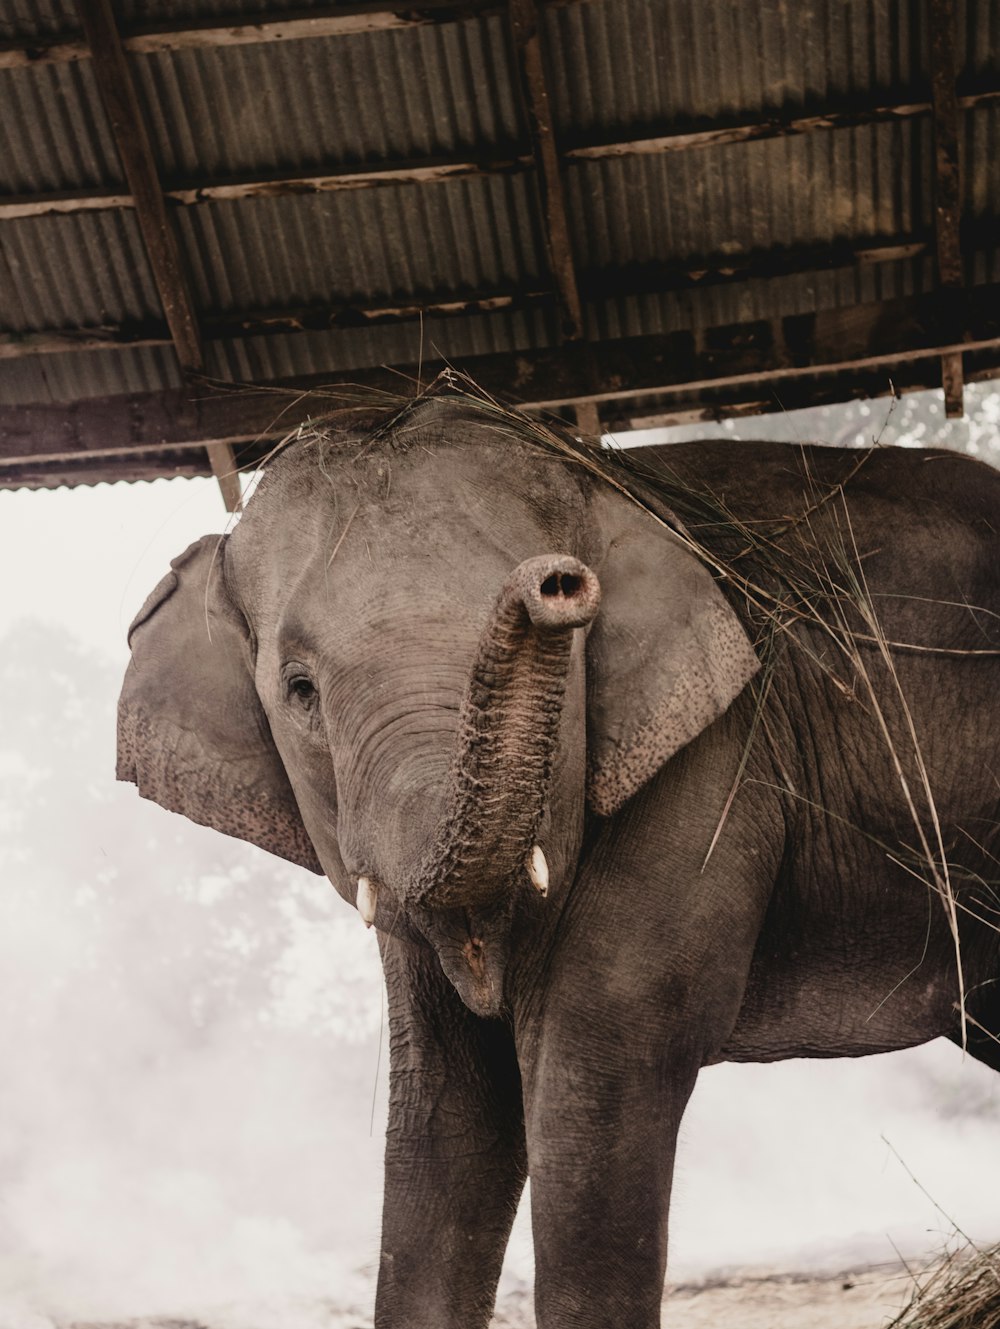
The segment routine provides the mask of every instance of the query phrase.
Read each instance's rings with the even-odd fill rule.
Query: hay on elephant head
[[[886,1329],[1000,1329],[1000,1245],[982,1249],[970,1242],[951,1250],[923,1276],[917,1278],[913,1295],[904,1309]]]
[[[886,853],[891,862],[931,890],[941,901],[953,942],[957,975],[956,1002],[964,1047],[969,1023],[959,925],[959,912],[970,913],[1000,934],[994,911],[988,916],[959,899],[918,730],[896,668],[898,655],[916,652],[947,656],[1000,656],[1000,647],[973,649],[887,639],[867,581],[862,554],[856,544],[847,492],[875,449],[845,450],[841,475],[819,483],[802,453],[802,502],[799,511],[764,521],[741,518],[721,496],[676,472],[664,454],[605,446],[600,438],[580,436],[557,419],[526,415],[490,394],[464,373],[448,367],[429,384],[402,381],[400,394],[344,384],[304,392],[292,387],[248,388],[273,395],[276,405],[274,426],[288,407],[314,400],[320,412],[283,437],[258,465],[262,468],[294,443],[314,447],[321,472],[329,455],[349,455],[358,461],[382,450],[406,452],[416,411],[429,400],[489,423],[496,435],[514,438],[594,475],[666,528],[714,573],[740,613],[761,659],[762,668],[754,684],[754,712],[742,760],[705,859],[711,856],[743,776],[752,744],[766,733],[766,703],[779,657],[788,649],[802,653],[833,688],[869,711],[895,772],[913,835],[883,844],[859,827],[852,827]],[[784,794],[798,799],[786,776]],[[973,884],[992,888],[980,876]]]

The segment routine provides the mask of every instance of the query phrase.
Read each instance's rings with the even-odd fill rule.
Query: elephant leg
[[[753,820],[735,812],[704,870],[705,851],[714,830],[711,806],[690,807],[682,784],[668,798],[632,807],[623,827],[610,824],[568,896],[540,988],[516,1015],[524,1090],[536,1266],[536,1312],[539,1329],[659,1328],[667,1252],[668,1209],[678,1126],[701,1066],[717,1057],[736,1022],[780,851],[780,835],[759,806]],[[678,815],[664,818],[664,805]]]
[[[521,1085],[510,1025],[474,1016],[442,973],[438,958],[427,946],[380,937],[389,1002],[390,1052],[390,1103],[386,1147],[382,1245],[375,1318],[376,1329],[485,1329],[491,1318],[503,1255],[526,1174]]]
[[[598,1064],[577,1063],[576,1073],[588,1077],[582,1089],[573,1073],[546,1073],[536,1080],[529,1121],[532,1216],[536,1259],[535,1304],[538,1329],[601,1329],[622,1324],[634,1329],[659,1329],[667,1254],[668,1213],[677,1129],[697,1073],[689,1058],[661,1053],[654,1058],[638,1051],[628,1037],[617,1055],[606,1051]]]

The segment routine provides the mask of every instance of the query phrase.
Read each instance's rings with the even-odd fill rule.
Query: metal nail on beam
[[[109,0],[76,0],[76,6],[92,58],[94,75],[133,200],[147,256],[182,371],[203,371],[204,357],[197,318],[173,227],[168,216],[149,135],[136,94],[118,28]],[[237,511],[240,505],[240,483],[231,451],[209,453],[228,511]]]
[[[930,60],[935,153],[934,218],[938,281],[942,300],[942,320],[949,340],[955,340],[953,330],[961,323],[961,303],[964,278],[961,245],[961,185],[958,141],[960,112],[956,88],[956,16],[954,0],[930,0]],[[941,369],[946,416],[961,417],[964,413],[963,361],[961,351],[942,356]]]

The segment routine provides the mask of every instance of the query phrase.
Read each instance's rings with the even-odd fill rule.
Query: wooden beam
[[[776,399],[804,405],[818,398],[824,385],[840,380],[836,401],[858,392],[890,391],[892,383],[925,385],[924,367],[959,349],[977,363],[977,377],[1000,368],[1000,288],[999,284],[969,289],[960,343],[941,343],[937,293],[778,319],[601,344],[571,343],[557,348],[464,358],[460,366],[487,390],[533,409],[562,409],[592,402],[608,418],[642,414],[642,402],[656,399],[656,410],[691,409],[720,394],[733,402]],[[214,390],[209,386],[62,405],[15,406],[0,410],[0,470],[74,463],[223,442],[257,457],[268,440],[327,410],[362,399],[377,405],[380,393],[406,394],[416,386],[416,365],[299,378],[289,383]],[[426,383],[444,364],[424,363],[422,381]]]
[[[934,223],[938,279],[943,298],[942,317],[946,327],[953,328],[961,321],[960,296],[964,281],[961,241],[961,187],[959,153],[959,106],[956,88],[956,17],[954,0],[930,0],[930,56],[935,154]],[[941,375],[947,417],[961,417],[964,413],[963,367],[961,352],[954,352],[941,358]]]
[[[598,304],[609,299],[641,294],[658,295],[793,275],[815,278],[823,272],[906,261],[933,251],[933,233],[929,232],[871,237],[862,241],[773,247],[740,254],[716,254],[682,261],[659,261],[593,270],[579,274],[579,290],[583,303]],[[344,329],[548,306],[556,301],[555,291],[542,288],[514,291],[509,289],[459,292],[391,304],[369,304],[339,301],[286,309],[236,311],[230,314],[202,316],[199,327],[205,341]],[[154,320],[126,324],[0,333],[0,361],[39,355],[170,345],[170,331],[164,323]],[[968,222],[962,231],[969,253],[988,248],[995,237],[996,223],[987,219]]]
[[[439,156],[342,164],[326,172],[300,173],[262,171],[223,179],[185,182],[163,188],[162,193],[171,205],[190,206],[213,202],[265,198],[291,197],[413,184],[436,184],[464,178],[518,174],[534,167],[530,154],[497,150],[461,160]],[[82,190],[0,196],[0,221],[57,214],[135,207],[131,194],[116,189]]]
[[[603,432],[619,433],[633,429],[695,423],[710,424],[730,417],[788,411],[827,403],[840,403],[858,398],[875,398],[938,387],[938,368],[933,358],[894,367],[891,376],[882,371],[863,371],[822,378],[796,380],[773,387],[766,384],[699,392],[689,395],[680,390],[664,401],[646,398],[607,404],[602,410]],[[0,460],[0,488],[44,488],[211,474],[204,445],[184,444],[167,449],[90,454],[81,450],[61,461],[42,455],[7,467]],[[240,464],[248,469],[265,460],[275,435],[265,435],[240,444]],[[133,397],[96,404],[113,406],[102,418],[113,419],[132,411],[142,415],[142,399]],[[967,382],[996,377],[1000,363],[1000,354],[967,371]],[[977,357],[970,354],[970,363],[975,366]]]
[[[171,205],[191,206],[220,201],[299,196],[412,184],[429,185],[460,179],[521,174],[535,167],[534,154],[516,145],[500,145],[457,157],[441,155],[342,163],[321,172],[260,171],[221,179],[189,180],[163,187],[162,192]],[[798,116],[791,110],[766,119],[714,121],[710,127],[697,127],[697,122],[680,122],[658,126],[637,126],[608,137],[562,143],[561,156],[564,166],[571,167],[604,157],[659,154],[874,124],[932,114],[931,101],[894,104],[872,103],[865,109],[832,107],[816,115]],[[85,189],[0,195],[0,220],[135,207],[132,194],[112,188]],[[958,98],[960,111],[1000,104],[1000,86]]]
[[[200,329],[203,340],[238,340],[250,337],[348,329],[415,322],[425,318],[450,318],[550,306],[556,302],[555,292],[546,289],[506,290],[477,292],[456,292],[444,297],[389,304],[368,305],[343,301],[275,310],[239,311],[230,314],[202,316]],[[42,355],[142,347],[161,347],[173,344],[168,326],[156,320],[127,324],[44,330],[36,332],[0,332],[0,361]]]
[[[850,129],[888,122],[903,121],[930,114],[932,104],[925,99],[891,101],[854,99],[849,103],[805,113],[800,105],[791,105],[771,116],[721,116],[662,125],[636,125],[626,135],[619,130],[577,141],[569,134],[562,145],[562,156],[567,163],[637,155],[660,155],[777,138],[794,137],[821,131]]]
[[[583,317],[572,252],[572,247],[542,48],[539,8],[535,0],[509,0],[509,12],[520,79],[521,92],[532,140],[542,215],[542,228],[549,265],[559,293],[562,321],[561,331],[564,338],[574,340],[583,336]]]
[[[162,23],[132,25],[121,37],[126,50],[134,54],[151,54],[170,51],[251,45],[353,35],[451,23],[498,14],[505,8],[498,0],[419,0],[409,7],[396,0],[364,0],[360,3],[319,3],[310,8],[277,12],[247,12],[231,16],[221,25],[217,16]],[[88,44],[75,36],[39,36],[0,43],[0,69],[33,67],[45,64],[75,62],[91,58]],[[542,0],[546,4],[568,5],[584,0]]]
[[[110,0],[76,0],[76,7],[92,57],[94,76],[130,190],[147,256],[182,372],[204,369],[204,357],[195,309],[175,234],[164,201],[148,131],[133,84]],[[218,478],[227,509],[234,512],[240,506],[239,483],[232,455],[223,447],[209,451],[209,459]]]

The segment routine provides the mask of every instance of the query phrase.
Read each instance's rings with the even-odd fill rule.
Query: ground
[[[754,1273],[679,1285],[670,1289],[664,1303],[664,1329],[810,1329],[883,1329],[905,1304],[912,1289],[912,1279],[902,1266],[886,1265],[813,1278],[804,1274]],[[57,1329],[279,1329],[369,1329],[371,1318],[327,1305],[276,1306],[272,1303],[255,1314],[252,1310],[230,1308],[196,1319],[157,1318],[110,1321],[73,1321],[60,1323]],[[529,1289],[507,1294],[500,1302],[494,1322],[495,1329],[535,1329]]]

